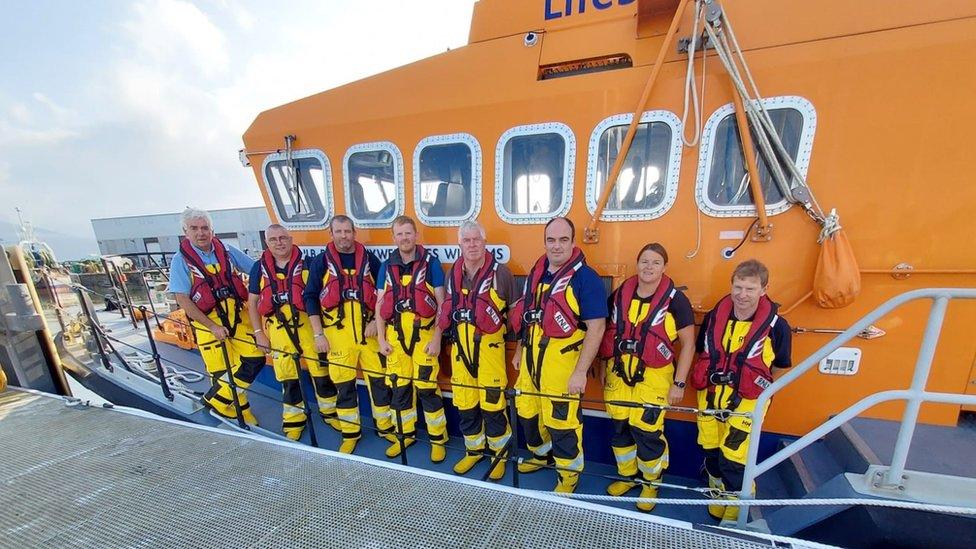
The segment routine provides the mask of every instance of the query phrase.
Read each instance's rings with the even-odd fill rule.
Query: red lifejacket
[[[459,323],[473,324],[478,332],[491,334],[499,331],[504,323],[501,310],[497,307],[491,296],[498,264],[491,253],[486,252],[483,267],[474,275],[472,287],[466,295],[463,291],[463,280],[464,272],[463,261],[455,263],[448,278],[447,297],[441,306],[438,321],[440,328],[446,332]]]
[[[766,296],[762,296],[748,332],[743,340],[743,344],[735,351],[729,352],[723,345],[725,332],[733,311],[733,303],[730,295],[726,295],[711,312],[709,324],[701,328],[705,331],[705,349],[695,364],[691,376],[692,386],[700,390],[711,386],[723,384],[735,387],[738,395],[747,399],[754,399],[772,383],[772,376],[769,368],[762,358],[765,342],[778,318],[777,312],[778,306]]]
[[[199,254],[193,247],[188,238],[184,238],[180,245],[180,252],[185,261],[191,276],[190,298],[201,312],[208,314],[214,310],[218,303],[232,297],[237,300],[237,306],[240,307],[246,302],[248,293],[240,274],[234,268],[225,247],[219,239],[215,237],[212,241],[213,251],[219,266],[219,272],[215,274],[210,273]]]
[[[437,312],[437,305],[436,298],[426,284],[430,264],[431,254],[418,244],[415,251],[416,260],[412,263],[410,283],[405,287],[401,284],[401,279],[404,272],[402,260],[399,255],[399,251],[394,251],[386,267],[386,276],[390,289],[386,294],[381,306],[380,315],[387,322],[404,312],[412,312],[419,318],[427,319],[435,316]],[[400,263],[393,263],[394,258],[400,259]]]
[[[364,245],[358,242],[355,243],[354,255],[355,275],[350,277],[343,268],[341,258],[334,242],[330,242],[326,248],[324,258],[326,271],[329,275],[329,280],[324,284],[319,296],[321,307],[325,310],[331,310],[336,308],[346,301],[357,301],[364,305],[365,312],[374,310],[376,301],[376,287],[374,277],[370,270],[368,253]]]
[[[633,386],[642,381],[645,367],[660,368],[672,363],[675,352],[674,345],[667,333],[665,326],[665,319],[671,302],[677,291],[672,280],[664,274],[650,300],[650,308],[646,316],[635,324],[630,321],[629,310],[638,288],[638,280],[636,276],[628,278],[613,295],[610,321],[601,342],[600,355],[604,358],[613,359],[613,369],[628,385]],[[639,364],[631,376],[625,367],[622,359],[625,354],[633,355],[639,358]]]
[[[573,277],[585,264],[585,258],[579,247],[574,247],[570,258],[552,277],[552,281],[545,291],[539,291],[541,280],[547,269],[547,259],[545,255],[538,260],[526,279],[523,296],[513,305],[509,318],[514,333],[522,333],[525,340],[529,337],[528,330],[522,332],[522,328],[532,324],[541,324],[544,336],[552,338],[565,338],[571,336],[580,326],[579,318],[569,305],[566,292]]]
[[[276,260],[269,250],[264,251],[261,258],[262,285],[258,305],[258,313],[266,318],[280,311],[282,305],[289,304],[300,311],[305,311],[302,295],[306,284],[303,276],[304,264],[301,253],[298,247],[293,245],[291,255],[285,270],[286,276],[284,280],[279,279],[277,275]]]

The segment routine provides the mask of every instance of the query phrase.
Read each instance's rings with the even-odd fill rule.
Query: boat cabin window
[[[514,128],[505,132],[500,139],[496,151],[496,208],[502,218],[509,223],[543,223],[555,216],[563,215],[570,209],[575,159],[575,138],[570,128],[564,124],[549,123]]]
[[[267,192],[274,206],[279,222],[288,229],[304,229],[322,227],[331,215],[331,170],[328,160],[322,152],[317,150],[297,150],[292,152],[290,163],[286,153],[276,153],[266,157],[263,168]]]
[[[703,212],[718,217],[751,217],[756,213],[733,105],[729,104],[721,108],[710,117],[705,127],[702,142],[696,197]],[[801,173],[805,175],[809,160],[816,120],[813,105],[801,97],[778,97],[764,100],[764,105],[769,114],[786,150],[796,163]],[[775,182],[763,157],[753,147],[752,155],[756,155],[762,192],[765,199],[768,214],[776,214],[787,210],[789,206],[780,188]]]
[[[473,217],[480,208],[481,170],[481,149],[476,139],[467,133],[424,138],[415,149],[414,162],[414,184],[415,208],[421,221],[427,225],[440,226],[458,225],[464,220]]]
[[[680,122],[676,115],[667,111],[653,111],[643,113],[634,138],[617,181],[611,193],[601,218],[605,220],[647,220],[659,217],[668,211],[673,204],[677,193],[677,183],[681,160]],[[595,211],[610,172],[616,160],[633,115],[625,114],[609,117],[598,124],[590,136],[586,199],[588,208],[591,213]]]
[[[360,227],[388,227],[396,216],[401,215],[403,208],[403,163],[399,150],[393,143],[380,142],[357,145],[347,151],[344,162],[345,200],[347,213]]]

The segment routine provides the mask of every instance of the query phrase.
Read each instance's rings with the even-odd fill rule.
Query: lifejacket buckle
[[[637,350],[637,340],[631,339],[626,340],[622,340],[617,343],[617,350],[622,353],[632,354],[636,354]]]
[[[459,309],[452,312],[451,317],[452,321],[458,323],[473,323],[473,311],[469,308],[467,309]]]
[[[221,301],[227,299],[231,297],[231,288],[226,286],[222,286],[224,287],[217,288],[213,291],[214,296],[217,301]]]
[[[394,305],[394,312],[400,313],[412,311],[412,305],[410,299],[402,299],[404,300],[397,301]]]
[[[534,309],[523,312],[523,323],[528,324],[534,324],[542,322],[542,309]]]
[[[272,302],[276,305],[284,305],[289,303],[289,296],[288,292],[280,292],[272,294]]]
[[[719,385],[730,385],[732,381],[732,371],[728,370],[718,371],[712,372],[709,376],[709,383],[716,386]]]
[[[342,293],[343,300],[350,301],[360,301],[360,294],[359,290],[353,289],[345,289]]]

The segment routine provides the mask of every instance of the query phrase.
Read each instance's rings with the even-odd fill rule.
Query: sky
[[[89,219],[179,211],[189,204],[208,209],[263,205],[252,171],[237,160],[243,134],[258,112],[466,44],[474,0],[334,0],[274,2],[226,0],[155,0],[86,2],[43,0],[15,0],[6,5],[0,23],[0,205],[0,240],[10,243],[17,225],[17,206],[63,259],[98,252]]]

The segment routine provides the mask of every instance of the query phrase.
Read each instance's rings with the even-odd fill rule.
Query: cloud
[[[133,4],[134,18],[126,21],[121,25],[137,48],[137,55],[155,66],[178,72],[195,70],[207,77],[217,76],[227,71],[229,66],[229,56],[226,37],[204,12],[194,5],[180,0],[153,0]]]

